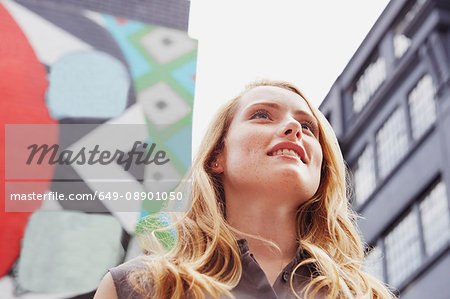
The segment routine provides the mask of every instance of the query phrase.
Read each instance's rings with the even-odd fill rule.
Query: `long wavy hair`
[[[290,284],[293,294],[298,297],[312,298],[320,292],[331,298],[393,298],[392,293],[380,282],[372,276],[362,271],[363,253],[364,247],[355,225],[356,215],[350,207],[345,164],[334,132],[323,114],[308,101],[298,88],[287,82],[265,80],[252,83],[239,95],[227,103],[218,111],[204,137],[192,166],[191,175],[192,184],[190,209],[175,221],[177,239],[173,248],[167,252],[159,243],[154,231],[140,238],[146,242],[146,248],[152,255],[144,259],[146,265],[145,269],[131,273],[128,278],[136,291],[151,298],[204,298],[205,293],[214,298],[224,295],[232,296],[230,292],[239,282],[242,272],[240,254],[235,235],[237,231],[227,223],[225,213],[226,200],[220,177],[212,171],[212,164],[224,148],[224,142],[238,106],[239,99],[251,89],[260,86],[273,86],[286,89],[299,95],[305,100],[319,124],[319,140],[323,154],[320,184],[314,196],[298,208],[296,221],[297,225],[298,245],[308,257],[300,262],[292,273],[290,279]],[[309,264],[314,270],[310,282],[301,290],[296,290],[293,285],[293,276],[297,268]]]

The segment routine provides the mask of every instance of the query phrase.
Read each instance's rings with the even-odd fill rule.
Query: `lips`
[[[284,155],[293,156],[297,156],[302,162],[306,164],[307,161],[306,156],[305,150],[299,145],[295,143],[289,142],[282,142],[277,144],[268,152],[269,157],[270,156]]]

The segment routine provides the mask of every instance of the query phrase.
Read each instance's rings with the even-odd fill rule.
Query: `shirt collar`
[[[246,239],[242,238],[243,239],[238,239],[237,242],[240,252],[241,256],[248,252],[249,250],[248,241]]]
[[[245,254],[250,251],[249,250],[248,241],[244,238],[240,239],[238,239],[237,242],[240,252],[241,256]],[[298,247],[296,254],[294,259],[296,263],[297,263],[306,258],[306,257],[305,253],[301,247]]]

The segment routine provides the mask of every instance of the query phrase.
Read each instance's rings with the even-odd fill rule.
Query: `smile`
[[[280,149],[275,152],[271,153],[269,153],[269,156],[275,156],[286,155],[296,157],[300,159],[301,161],[301,157],[294,151],[289,149]]]
[[[281,142],[274,146],[267,154],[270,156],[285,156],[294,157],[306,164],[306,155],[304,149],[300,145],[290,142]]]

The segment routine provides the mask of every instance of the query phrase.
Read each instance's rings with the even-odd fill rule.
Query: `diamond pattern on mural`
[[[176,91],[174,91],[166,82],[158,82],[138,94],[138,101],[142,104],[145,113],[149,120],[157,129],[161,130],[182,119],[191,112],[191,108]]]
[[[151,165],[146,167],[144,173],[144,186],[147,191],[158,192],[166,192],[173,189],[180,182],[181,176],[171,162],[161,165],[156,167]]]
[[[141,39],[141,43],[151,56],[160,64],[167,63],[181,56],[186,53],[191,51],[195,49],[196,45],[195,41],[189,38],[186,33],[178,30],[167,28],[159,27],[152,31]]]
[[[190,165],[191,128],[195,78],[197,42],[189,38],[187,32],[124,19],[95,12],[40,4],[40,1],[20,1],[2,0],[0,4],[2,34],[6,34],[0,49],[13,49],[11,57],[4,57],[8,92],[15,95],[11,100],[23,99],[16,103],[4,102],[4,123],[30,123],[37,124],[56,123],[59,133],[54,142],[67,146],[76,144],[81,145],[89,138],[97,141],[95,131],[105,124],[142,124],[138,132],[139,140],[156,144],[165,151],[170,163],[127,171],[120,165],[113,163],[108,173],[116,179],[126,179],[126,191],[139,192],[166,192],[178,191],[178,185]],[[43,204],[38,213],[52,209],[53,217],[42,217],[48,223],[59,222],[51,228],[67,231],[61,223],[83,224],[69,239],[83,250],[58,250],[68,255],[63,263],[58,263],[52,255],[40,255],[36,261],[30,246],[39,235],[37,224],[25,227],[30,213],[19,219],[12,214],[0,213],[0,221],[8,230],[10,255],[3,255],[5,261],[0,268],[0,297],[9,298],[14,291],[3,283],[14,279],[14,285],[33,292],[23,295],[28,298],[92,298],[91,290],[96,287],[108,268],[121,262],[125,253],[128,259],[142,253],[132,235],[151,228],[165,226],[172,220],[164,218],[164,213],[152,214],[160,211],[160,205],[153,205],[150,200],[129,202],[126,207],[119,209],[110,201],[95,200],[81,205],[66,201]],[[61,193],[92,194],[96,191],[111,191],[121,187],[104,184],[88,179],[86,167],[70,167],[55,170],[53,178],[69,176],[77,179],[76,184],[70,181],[58,188],[52,183],[42,189],[42,193],[62,189]],[[78,263],[69,274],[86,278],[73,283],[57,280],[64,276],[64,263],[85,259],[85,251],[97,259],[92,272],[87,277],[81,268],[88,264]],[[97,53],[95,63],[106,57],[111,58],[95,70],[94,63],[59,64],[74,55],[84,55]],[[70,132],[63,125],[92,124],[93,130]],[[116,224],[100,229],[96,221],[105,216]],[[53,233],[55,244],[65,244],[66,233]],[[47,273],[57,277],[49,284],[46,276],[36,275],[30,278],[29,273]],[[20,267],[19,276],[13,277],[11,267],[15,261]],[[182,201],[171,202],[183,208],[189,204],[188,197],[183,196]],[[72,97],[67,97],[67,86],[72,81]],[[112,143],[118,143],[116,134],[109,134]],[[140,218],[147,215],[155,216],[151,222]],[[108,216],[89,215],[94,211],[100,211]],[[107,84],[94,88],[89,85],[95,82]],[[93,235],[99,232],[108,232],[99,239]],[[100,244],[110,244],[109,251],[101,248]],[[169,231],[165,237],[173,239],[174,231]],[[84,96],[74,102],[73,94]],[[25,51],[31,54],[24,58],[21,54]],[[58,112],[51,114],[59,120],[50,119],[51,112]],[[28,236],[20,243],[25,231]],[[108,264],[98,264],[108,258]],[[64,72],[59,72],[61,66],[66,67]],[[27,97],[20,96],[25,89]],[[119,85],[110,84],[119,80]],[[35,292],[44,292],[41,297]],[[81,233],[84,228],[89,234]],[[55,230],[44,230],[49,233]]]

